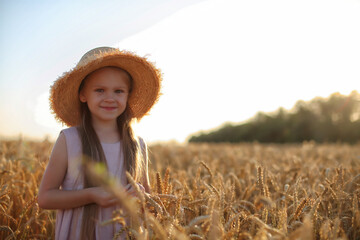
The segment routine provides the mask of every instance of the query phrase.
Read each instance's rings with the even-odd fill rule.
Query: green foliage
[[[360,140],[360,95],[357,91],[353,91],[347,96],[336,93],[331,94],[328,98],[317,97],[308,102],[302,101],[298,101],[290,111],[280,108],[274,113],[268,114],[260,112],[245,123],[237,125],[227,124],[217,130],[207,133],[203,133],[191,136],[188,142],[248,142],[252,141],[281,143],[292,142],[300,142],[312,140],[319,142],[335,142],[339,141],[344,142],[354,143]]]

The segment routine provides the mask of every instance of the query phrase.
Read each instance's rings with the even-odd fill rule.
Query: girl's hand
[[[93,202],[102,207],[106,208],[117,204],[118,202],[117,198],[112,194],[105,190],[104,188],[100,187],[91,187],[93,188],[88,188],[91,190],[90,194],[93,201]]]
[[[131,184],[127,184],[125,187],[126,192],[132,196],[135,197],[137,197],[136,191]],[[141,192],[145,194],[145,188],[139,183],[136,184],[138,185]]]

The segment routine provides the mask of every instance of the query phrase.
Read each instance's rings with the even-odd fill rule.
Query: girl
[[[110,219],[114,210],[118,208],[117,199],[103,188],[98,186],[84,170],[83,160],[102,162],[107,166],[109,173],[116,177],[123,186],[127,185],[125,171],[129,172],[143,191],[150,192],[148,172],[147,147],[141,138],[135,137],[131,125],[132,119],[141,119],[151,108],[158,99],[162,77],[160,71],[152,64],[143,58],[131,53],[108,47],[101,47],[89,51],[81,59],[75,68],[65,73],[55,81],[51,89],[50,101],[53,112],[58,120],[70,127],[62,130],[53,148],[48,165],[39,188],[38,201],[40,207],[48,209],[57,209],[55,239],[111,239],[116,232],[120,230],[121,225],[110,225],[100,226],[101,221]],[[134,190],[127,186],[128,194],[134,194]]]

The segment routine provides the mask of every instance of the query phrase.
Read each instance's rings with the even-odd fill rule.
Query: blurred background
[[[199,140],[199,136],[209,135],[209,129],[225,128],[229,132],[237,131],[238,135],[227,141],[254,140],[269,139],[278,142],[314,139],[321,141],[336,141],[342,133],[345,137],[359,127],[360,55],[360,0],[304,0],[300,1],[286,0],[233,0],[143,0],[133,1],[127,0],[83,1],[1,0],[0,8],[0,137],[7,138],[22,136],[27,138],[55,140],[63,126],[55,121],[49,110],[48,97],[49,88],[60,75],[74,67],[84,53],[93,48],[101,46],[110,46],[133,51],[142,56],[146,56],[163,70],[164,78],[161,98],[150,114],[142,119],[136,127],[140,135],[150,142]],[[304,136],[290,136],[289,132],[305,130]],[[324,136],[333,127],[336,136]],[[257,137],[239,138],[240,134]],[[355,134],[349,142],[358,139]],[[249,127],[249,121],[255,123]]]

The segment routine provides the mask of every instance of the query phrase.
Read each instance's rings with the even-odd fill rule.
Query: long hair
[[[124,158],[124,162],[125,170],[129,172],[136,181],[138,181],[142,178],[141,173],[143,172],[144,164],[143,160],[141,157],[139,142],[133,131],[131,126],[132,120],[130,109],[126,106],[125,110],[117,119],[117,125],[121,142],[121,148]],[[81,109],[82,119],[81,123],[78,127],[78,130],[82,145],[82,153],[84,160],[83,162],[92,161],[104,163],[107,166],[104,152],[99,139],[92,125],[91,117],[91,113],[86,103],[81,103]],[[96,203],[84,205],[81,229],[81,239],[87,239],[91,240],[95,238],[95,220],[98,214],[99,207]],[[91,180],[90,176],[84,170],[84,188],[95,187],[98,185]],[[132,78],[125,70],[123,70],[128,76],[130,81],[129,94],[131,93]],[[83,81],[79,89],[80,92],[87,77]]]

